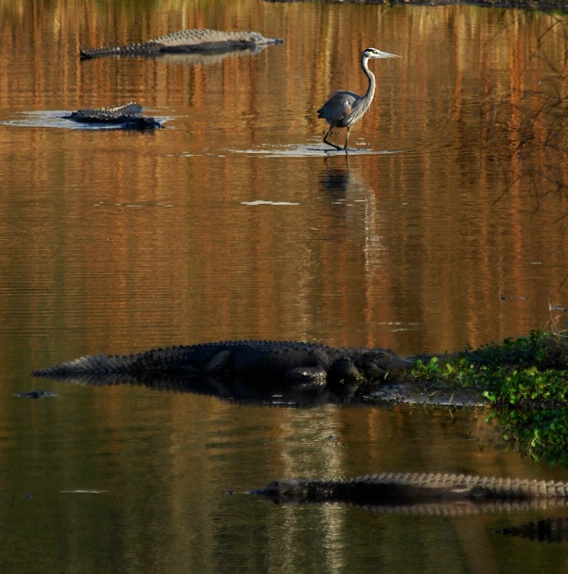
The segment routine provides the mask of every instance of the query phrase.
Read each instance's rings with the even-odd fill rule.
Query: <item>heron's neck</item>
[[[367,90],[363,98],[369,106],[375,94],[376,80],[374,74],[369,70],[368,65],[368,58],[362,55],[361,62],[361,66],[363,70],[369,81]]]

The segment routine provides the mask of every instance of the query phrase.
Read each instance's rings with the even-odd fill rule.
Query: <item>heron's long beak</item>
[[[374,57],[375,58],[396,58],[401,57],[401,56],[394,54],[381,51],[378,50],[379,54],[375,54]]]

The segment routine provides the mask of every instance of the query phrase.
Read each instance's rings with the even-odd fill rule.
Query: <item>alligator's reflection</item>
[[[498,531],[499,533],[531,540],[542,542],[553,542],[557,543],[564,542],[568,542],[568,517],[553,517],[550,518],[533,521],[516,526],[510,526]]]
[[[236,377],[207,375],[179,375],[168,373],[140,373],[135,375],[124,373],[114,373],[110,374],[83,374],[53,378],[66,382],[86,386],[101,386],[125,385],[141,386],[157,390],[213,396],[220,399],[242,404],[270,405],[297,408],[311,408],[330,403],[339,404],[352,404],[366,402],[365,394],[358,393],[358,384],[347,384],[331,389],[330,387],[303,389],[297,389],[266,379],[248,379]]]

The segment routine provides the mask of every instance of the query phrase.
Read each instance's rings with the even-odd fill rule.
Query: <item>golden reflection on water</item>
[[[552,96],[566,87],[554,67],[564,63],[567,29],[554,15],[474,8],[239,2],[84,3],[80,2],[0,3],[0,135],[0,305],[2,320],[0,355],[13,376],[4,386],[19,390],[31,369],[86,353],[129,352],[158,345],[247,337],[314,340],[331,344],[387,346],[404,353],[454,350],[537,329],[549,318],[548,303],[565,303],[565,236],[557,220],[568,207],[553,183],[566,180],[566,159],[551,145]],[[30,439],[36,456],[59,470],[52,478],[55,490],[78,458],[72,487],[84,486],[90,470],[104,471],[94,483],[115,489],[107,511],[117,505],[130,522],[117,527],[125,537],[140,531],[144,541],[172,529],[177,536],[159,556],[165,561],[205,546],[212,555],[194,563],[209,566],[223,553],[223,511],[266,538],[248,565],[276,564],[285,547],[287,569],[301,568],[295,549],[306,529],[327,528],[314,554],[329,570],[346,568],[361,559],[353,549],[341,553],[342,527],[362,537],[376,531],[377,517],[335,507],[275,510],[250,501],[251,521],[241,518],[243,500],[219,496],[227,488],[252,488],[281,475],[347,476],[380,470],[451,470],[511,475],[546,474],[512,453],[504,453],[482,417],[432,416],[427,423],[413,411],[325,408],[304,411],[242,407],[210,399],[137,390],[60,388],[62,401],[32,406],[3,404],[4,420],[17,427],[21,445],[6,447],[4,458],[22,456]],[[79,48],[145,40],[173,30],[202,26],[223,29],[251,29],[287,42],[255,54],[241,53],[211,58],[111,58],[79,63]],[[353,154],[326,153],[320,141],[326,128],[314,113],[335,88],[365,91],[358,55],[369,44],[403,57],[372,64],[379,83],[376,101],[352,135]],[[31,125],[25,112],[49,112],[124,103],[133,99],[147,107],[148,114],[168,118],[165,129],[151,134],[70,129]],[[407,537],[410,523],[377,521],[388,546]],[[462,525],[450,519],[437,541],[463,536]],[[50,454],[47,428],[61,428],[61,450]],[[147,517],[141,504],[151,481],[164,486],[151,491]],[[417,554],[433,566],[440,557],[425,550]],[[69,542],[80,556],[81,540],[75,532]],[[120,489],[126,479],[138,481],[132,492]],[[149,466],[148,483],[138,475],[143,462]],[[473,541],[458,546],[470,557]],[[127,552],[142,551],[132,539]],[[83,432],[70,448],[64,441]],[[84,453],[88,429],[94,437]],[[205,525],[198,533],[187,524]]]
[[[249,3],[215,3],[205,10],[189,3],[182,9],[165,2],[158,14],[149,12],[133,20],[125,6],[84,12],[78,4],[56,3],[46,6],[33,36],[17,33],[33,24],[35,14],[5,5],[2,36],[21,73],[8,70],[14,61],[0,61],[8,85],[0,94],[4,119],[17,119],[17,112],[106,105],[134,99],[149,107],[149,113],[170,117],[165,130],[151,135],[40,129],[6,130],[1,149],[6,165],[27,165],[27,170],[5,169],[4,186],[33,197],[22,216],[33,221],[37,242],[60,247],[55,258],[41,258],[42,273],[51,273],[70,247],[78,256],[61,267],[59,314],[73,317],[73,293],[87,305],[74,320],[90,333],[111,322],[128,327],[108,340],[108,347],[127,349],[160,342],[251,336],[317,339],[332,343],[392,346],[404,352],[451,350],[539,327],[547,318],[548,299],[562,302],[563,249],[547,249],[551,242],[564,242],[553,222],[562,206],[543,204],[534,218],[526,161],[532,174],[550,159],[543,144],[521,158],[506,149],[521,136],[533,102],[523,94],[553,77],[552,64],[563,54],[564,34],[546,32],[556,19],[544,15],[531,19],[519,13],[456,7],[347,7],[352,16],[349,31],[342,7],[307,4],[262,5],[264,10],[249,10]],[[154,59],[110,58],[78,63],[78,48],[150,39],[172,29],[196,26],[254,29],[288,41],[255,55],[236,53],[203,65],[182,57]],[[371,43],[404,56],[399,60],[374,63],[379,85],[376,103],[354,132],[353,144],[392,153],[341,157],[313,157],[324,129],[314,112],[331,90],[343,86],[363,92],[365,82],[357,63],[361,46]],[[27,242],[18,258],[34,265],[36,249]],[[288,147],[296,146],[297,155],[254,154]],[[535,265],[545,270],[546,281],[534,282],[530,278]],[[546,118],[536,117],[535,128],[546,138]],[[504,304],[500,296],[527,297]]]

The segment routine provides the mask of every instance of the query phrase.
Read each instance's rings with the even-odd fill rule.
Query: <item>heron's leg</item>
[[[331,134],[333,127],[334,126],[331,126],[324,137],[324,138],[323,142],[333,147],[337,150],[341,150],[340,146],[337,145],[327,140],[328,136]]]
[[[350,132],[351,127],[347,127],[345,143],[343,150],[344,149],[346,152],[347,150],[348,143]]]

